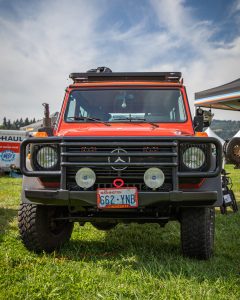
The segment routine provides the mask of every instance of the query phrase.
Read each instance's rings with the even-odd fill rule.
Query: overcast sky
[[[64,94],[65,87],[72,81],[68,78],[69,73],[79,71],[83,72],[98,66],[108,66],[114,71],[182,71],[192,108],[195,94],[193,93],[235,80],[240,77],[240,0],[105,0],[74,0],[70,1],[58,0],[0,0],[0,124],[4,116],[13,120],[20,117],[40,118],[42,114],[42,108],[41,103],[48,102],[52,112],[59,111]],[[222,119],[240,119],[240,113],[232,113],[215,110],[215,118]]]

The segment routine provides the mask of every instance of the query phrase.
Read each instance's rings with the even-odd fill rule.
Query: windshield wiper
[[[153,126],[154,127],[159,127],[159,125],[155,123],[147,121],[146,120],[145,118],[128,117],[127,117],[124,117],[120,118],[114,118],[114,122],[116,120],[129,120],[130,122],[133,121],[144,121],[149,124]]]
[[[84,120],[84,121],[88,120],[96,122],[99,122],[107,126],[111,126],[109,123],[105,122],[98,118],[94,118],[86,116],[74,116],[70,117],[66,117],[69,119],[78,120]]]

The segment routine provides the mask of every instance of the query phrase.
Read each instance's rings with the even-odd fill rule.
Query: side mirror
[[[204,127],[209,127],[211,124],[214,114],[209,110],[210,111],[204,111],[203,114],[203,123]]]
[[[194,127],[195,131],[197,131],[202,132],[205,127],[209,127],[211,125],[212,119],[214,115],[211,111],[212,110],[206,111],[200,108],[197,109],[196,110],[196,114],[194,118]]]

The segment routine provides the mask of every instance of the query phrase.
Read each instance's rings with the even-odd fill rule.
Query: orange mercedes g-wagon
[[[222,205],[222,196],[221,177],[222,147],[217,139],[196,134],[189,107],[186,91],[179,72],[123,73],[115,73],[104,67],[82,73],[73,73],[69,75],[73,82],[67,89],[57,122],[52,126],[48,123],[40,132],[47,137],[32,137],[23,141],[21,148],[21,169],[24,176],[23,182],[22,201],[19,211],[19,227],[23,242],[28,249],[38,252],[43,250],[49,252],[54,250],[70,239],[74,222],[90,222],[100,230],[111,230],[119,223],[157,223],[163,227],[170,220],[178,220],[181,225],[181,238],[183,255],[207,260],[212,254],[214,241],[214,207]]]

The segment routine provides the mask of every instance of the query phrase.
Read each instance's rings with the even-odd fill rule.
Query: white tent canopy
[[[212,108],[228,110],[240,111],[240,78],[230,83],[229,83],[213,88],[199,92],[195,93],[195,106]]]
[[[223,146],[225,142],[225,140],[224,140],[220,137],[209,127],[208,127],[205,132],[207,133],[209,137],[214,137],[218,139],[221,143]]]
[[[240,130],[233,136],[236,137],[240,137]]]

